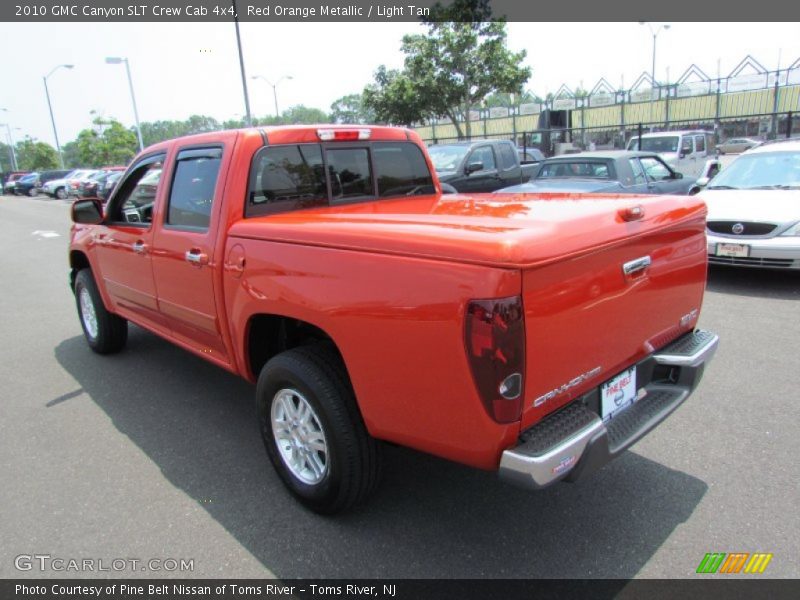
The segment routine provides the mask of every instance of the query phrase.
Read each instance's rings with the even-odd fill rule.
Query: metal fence
[[[769,71],[748,55],[727,77],[710,78],[693,64],[674,84],[655,84],[647,73],[643,73],[629,90],[616,90],[604,79],[600,80],[590,92],[577,95],[564,85],[545,102],[502,107],[481,108],[470,112],[471,139],[497,138],[510,139],[522,146],[535,131],[552,130],[557,138],[566,138],[578,149],[594,146],[601,148],[622,147],[640,126],[649,131],[689,129],[705,129],[713,132],[717,143],[733,137],[747,136],[769,139],[800,132],[795,116],[800,110],[800,58],[787,68]],[[415,128],[428,143],[445,143],[461,139],[453,123],[445,119],[436,119]],[[463,123],[465,116],[459,115],[458,120]]]

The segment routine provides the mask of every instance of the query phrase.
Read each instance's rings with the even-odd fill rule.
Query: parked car
[[[72,197],[76,198],[81,196],[83,188],[91,179],[95,174],[102,172],[98,170],[88,170],[76,176],[70,177],[67,182],[66,189],[68,197]]]
[[[22,195],[35,196],[40,192],[43,185],[49,181],[60,178],[70,172],[67,170],[49,170],[30,174],[17,181],[15,193]]]
[[[717,145],[716,148],[720,154],[733,153],[740,153],[755,147],[762,143],[760,141],[747,138],[733,138]]]
[[[34,172],[23,176],[16,180],[13,190],[13,194],[18,195],[26,195],[35,196],[37,192],[37,185],[39,174],[40,173]]]
[[[764,144],[743,153],[715,177],[700,195],[708,207],[707,227],[708,231],[707,246],[710,264],[769,268],[800,269],[800,140],[788,140],[784,142]]]
[[[701,190],[693,179],[685,177],[668,166],[658,154],[650,152],[610,151],[596,151],[552,157],[543,161],[528,182],[520,185],[503,188],[499,192],[527,193],[556,192],[611,193],[634,194],[693,194]]]
[[[28,171],[19,171],[10,173],[4,184],[3,188],[3,192],[6,194],[12,195],[16,192],[14,192],[17,180],[18,180],[29,173]]]
[[[441,182],[449,184],[459,192],[491,192],[503,187],[522,183],[528,180],[537,165],[531,164],[521,164],[520,157],[514,144],[507,140],[482,140],[480,141],[435,145],[428,148],[433,165]]]
[[[42,190],[44,193],[51,197],[62,199],[66,199],[69,196],[67,190],[71,181],[85,176],[94,171],[87,169],[74,169],[62,178],[49,181],[43,185]]]
[[[103,185],[98,188],[97,196],[104,201],[108,200],[108,199],[115,188],[117,183],[125,171],[112,171],[107,177]]]
[[[287,489],[310,509],[330,515],[364,500],[377,486],[382,440],[494,472],[529,490],[581,478],[622,453],[670,415],[694,391],[718,344],[717,335],[696,328],[706,283],[705,204],[693,196],[650,196],[622,202],[618,196],[522,197],[512,194],[445,195],[417,132],[390,127],[296,126],[213,132],[157,143],[135,158],[105,208],[97,198],[73,203],[69,255],[70,279],[87,345],[98,354],[118,353],[126,343],[129,320],[254,383],[257,423],[269,458]],[[107,379],[99,362],[86,369]],[[669,444],[682,443],[678,429]]]
[[[641,136],[641,145],[639,136],[632,137],[628,142],[626,149],[653,152],[657,153],[675,170],[695,179],[699,177],[709,154],[713,139],[711,132],[700,130],[690,130],[688,131],[671,131],[655,133],[646,133]]]

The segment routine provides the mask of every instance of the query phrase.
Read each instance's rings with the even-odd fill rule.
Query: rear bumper
[[[640,399],[629,408],[609,421],[602,422],[597,404],[598,390],[593,391],[576,400],[523,433],[518,446],[503,452],[499,472],[503,479],[526,488],[539,489],[561,480],[573,481],[586,474],[596,470],[620,454],[658,425],[688,397],[699,382],[705,365],[713,357],[718,345],[718,336],[708,331],[697,330],[680,338],[652,355],[637,365],[637,381],[649,381],[640,390]]]

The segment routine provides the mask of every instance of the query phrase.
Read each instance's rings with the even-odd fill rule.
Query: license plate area
[[[632,405],[637,399],[636,372],[636,367],[634,366],[620,373],[608,381],[601,385],[600,393],[601,413],[601,417],[604,422],[608,421]]]
[[[716,246],[716,255],[719,256],[744,258],[749,256],[750,247],[744,244],[722,243],[718,243]]]

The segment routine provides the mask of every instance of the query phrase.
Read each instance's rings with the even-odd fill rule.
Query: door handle
[[[199,249],[194,248],[185,252],[185,260],[191,264],[199,266],[203,265],[208,264],[208,256],[206,253],[202,253]]]
[[[624,275],[630,277],[636,274],[644,271],[650,267],[652,263],[652,258],[648,255],[630,261],[623,264],[622,268]]]
[[[133,252],[139,254],[146,254],[148,246],[141,240],[137,240],[132,246]]]

